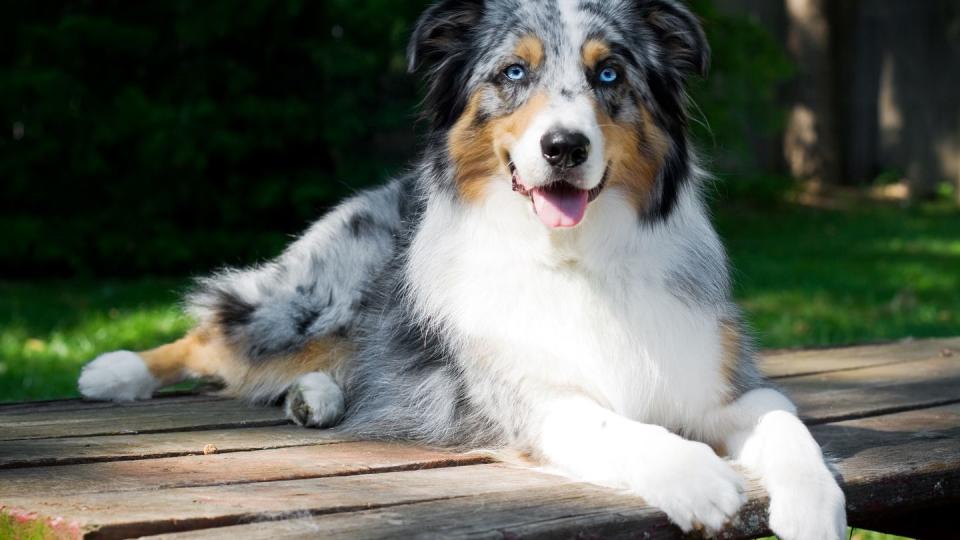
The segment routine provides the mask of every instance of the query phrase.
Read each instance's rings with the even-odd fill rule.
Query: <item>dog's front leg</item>
[[[616,414],[583,396],[549,402],[541,411],[542,424],[535,450],[551,465],[571,477],[600,485],[627,490],[642,497],[650,504],[663,510],[673,522],[686,532],[700,528],[712,532],[720,530],[745,502],[741,476],[706,445],[686,440],[661,427],[638,423]]]
[[[727,436],[725,442],[730,455],[758,478],[770,497],[769,523],[773,532],[785,540],[839,540],[846,537],[845,497],[825,463],[820,447],[802,422],[797,418],[795,406],[782,394],[772,389],[760,389],[745,394],[725,411],[734,428]]]

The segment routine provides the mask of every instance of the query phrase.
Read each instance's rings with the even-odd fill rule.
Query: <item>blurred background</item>
[[[416,121],[417,83],[405,74],[403,52],[410,27],[424,1],[354,0],[143,1],[48,0],[5,3],[0,21],[0,401],[73,396],[81,363],[106,350],[148,348],[178,336],[191,325],[179,312],[176,300],[191,278],[223,265],[244,265],[275,256],[291,238],[344,196],[402,170],[416,151],[423,126]],[[740,299],[763,347],[804,347],[960,334],[960,3],[953,0],[693,0],[714,48],[713,74],[693,88],[696,139],[718,181],[708,189],[716,220],[731,252]]]

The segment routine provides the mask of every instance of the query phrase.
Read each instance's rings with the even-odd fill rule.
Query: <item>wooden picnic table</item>
[[[164,538],[252,538],[495,537],[674,538],[681,535],[662,514],[634,497],[503,463],[482,455],[458,454],[412,446],[347,440],[333,431],[311,431],[287,424],[278,408],[257,408],[207,395],[176,395],[128,405],[64,401],[0,406],[0,536],[80,538],[122,538],[158,535]],[[804,417],[841,472],[852,526],[936,538],[945,537],[960,507],[960,338],[814,351],[766,353],[761,361],[766,372],[794,397]],[[764,493],[753,483],[750,502],[725,535],[734,539],[766,534]]]

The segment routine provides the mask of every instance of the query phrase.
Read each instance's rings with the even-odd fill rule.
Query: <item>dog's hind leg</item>
[[[330,212],[274,261],[248,270],[228,270],[200,281],[196,290],[187,298],[188,310],[199,321],[196,329],[180,341],[143,353],[117,352],[98,357],[85,368],[79,382],[81,393],[89,399],[124,401],[149,398],[158,388],[189,378],[213,378],[224,382],[228,394],[258,402],[271,402],[291,388],[294,399],[287,406],[294,419],[306,425],[323,425],[328,404],[315,396],[332,394],[339,368],[349,356],[350,342],[367,285],[392,259],[412,194],[410,182],[396,181],[381,188],[361,193]]]
[[[323,427],[336,423],[345,408],[344,398],[334,378],[352,351],[348,341],[337,338],[325,338],[314,340],[295,353],[272,359],[269,364],[252,364],[215,329],[207,327],[196,329],[180,340],[148,351],[138,352],[119,351],[101,356],[84,368],[79,381],[80,392],[87,398],[120,402],[149,399],[157,389],[189,379],[211,380],[224,385],[223,395],[267,402],[289,389],[286,408],[287,415],[301,425]]]

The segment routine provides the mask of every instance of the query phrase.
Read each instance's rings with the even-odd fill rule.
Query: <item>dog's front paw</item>
[[[335,425],[341,418],[345,410],[345,401],[343,393],[335,381],[325,373],[315,372],[303,376],[288,390],[285,403],[286,416],[299,425],[307,427],[326,428]]]
[[[731,520],[746,501],[742,477],[725,461],[716,455],[708,445],[678,439],[661,452],[655,460],[645,465],[644,470],[637,480],[636,491],[650,504],[659,508],[679,527],[686,533],[700,528],[709,534],[718,532]]]
[[[846,538],[847,530],[845,496],[833,477],[824,469],[821,473],[802,477],[794,477],[792,481],[782,481],[768,487],[771,499],[769,514],[769,524],[772,531],[782,540],[841,540]]]

